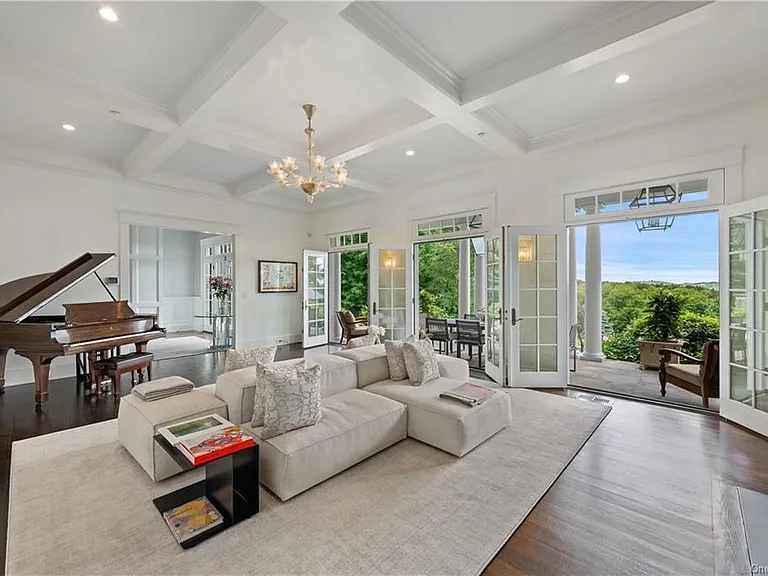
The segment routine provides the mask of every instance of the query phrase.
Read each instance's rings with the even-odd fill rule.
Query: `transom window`
[[[671,178],[664,180],[632,184],[617,188],[567,195],[565,199],[565,222],[575,222],[615,220],[617,216],[631,219],[633,215],[650,213],[669,214],[688,212],[702,206],[718,205],[724,203],[724,174],[722,170]]]
[[[483,212],[446,216],[436,219],[417,221],[414,224],[416,237],[420,238],[429,237],[446,237],[466,235],[467,232],[478,231],[483,230]]]
[[[355,250],[366,249],[369,242],[369,230],[357,230],[359,231],[347,232],[328,236],[329,240],[329,247],[330,251],[336,251]]]

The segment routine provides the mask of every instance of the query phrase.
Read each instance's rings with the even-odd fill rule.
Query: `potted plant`
[[[639,360],[641,369],[649,368],[658,369],[659,365],[659,351],[663,348],[670,348],[681,351],[683,343],[677,339],[679,335],[679,326],[682,306],[679,298],[671,291],[659,290],[652,295],[645,310],[645,315],[643,323],[642,338],[637,341],[640,356]]]

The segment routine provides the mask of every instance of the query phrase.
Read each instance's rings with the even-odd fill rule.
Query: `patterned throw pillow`
[[[415,342],[406,342],[403,346],[403,354],[409,380],[414,385],[420,385],[439,378],[439,367],[435,352],[430,341],[426,339]]]
[[[356,321],[354,314],[350,311],[345,309],[342,313],[345,321],[348,325],[353,325],[357,322]]]
[[[269,347],[248,349],[227,349],[225,363],[223,372],[227,372],[252,366],[254,366],[260,362],[265,363],[272,363],[274,359],[277,347],[273,346]]]
[[[314,425],[321,420],[321,364],[316,364],[308,369],[306,361],[280,366],[263,366],[266,379],[264,409],[264,426],[261,436],[263,440],[303,427]]]
[[[376,334],[367,334],[367,335],[359,337],[354,338],[350,340],[347,345],[347,349],[351,349],[370,346],[374,345],[379,344],[379,336]]]
[[[411,335],[404,340],[385,341],[385,349],[390,375],[390,379],[396,381],[403,380],[408,378],[408,374],[405,363],[403,353],[403,347],[406,342],[416,342],[416,337]]]

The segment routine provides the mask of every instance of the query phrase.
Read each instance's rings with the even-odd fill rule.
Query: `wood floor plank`
[[[721,575],[746,576],[751,574],[750,560],[740,502],[738,488],[717,479],[712,479],[712,512],[713,548],[716,574]]]

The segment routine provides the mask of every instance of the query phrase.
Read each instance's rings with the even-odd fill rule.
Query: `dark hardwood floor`
[[[694,413],[615,398],[612,412],[487,568],[486,575],[584,576],[630,574],[713,574],[712,492],[713,481],[768,492],[768,441],[710,415]],[[11,442],[116,417],[118,403],[105,394],[98,401],[75,387],[74,378],[52,381],[50,400],[42,413],[35,413],[32,385],[10,386],[0,398],[0,572],[2,576],[5,558]],[[177,373],[202,386],[216,381],[217,365],[210,355],[155,362],[154,378]],[[303,351],[295,348],[280,349],[278,360],[301,356]],[[327,347],[308,350],[306,355],[327,354]],[[127,377],[120,388],[123,394],[131,393]],[[551,393],[575,394],[560,390]]]

